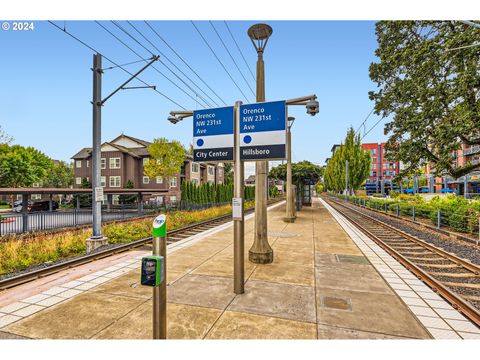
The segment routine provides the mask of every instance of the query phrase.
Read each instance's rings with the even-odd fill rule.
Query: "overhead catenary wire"
[[[183,58],[179,53],[175,51],[175,50],[158,32],[146,21],[144,21],[145,23],[151,30],[168,48],[186,65],[197,77],[200,81],[205,84],[208,88],[223,104],[227,106],[227,104],[200,76]]]
[[[114,21],[110,21],[125,34],[148,52],[152,54],[154,53],[145,46],[132,35],[125,29],[121,25]],[[167,65],[160,59],[159,62],[187,87],[196,96],[198,96],[197,92],[192,88],[181,78]],[[212,106],[204,98],[200,96],[203,102],[201,106],[208,107]],[[165,75],[159,70],[153,66],[152,68],[173,83],[173,81]],[[188,93],[182,90],[178,85],[174,84],[186,94],[188,95]],[[192,99],[194,98],[189,95]]]
[[[381,122],[384,118],[382,117],[362,136],[361,140],[363,140],[366,136],[367,135]]]
[[[249,102],[248,98],[233,78],[230,73],[226,68],[222,61],[219,58],[206,39],[200,31],[193,21],[191,21],[192,24],[209,49],[220,64],[224,70],[230,78],[234,84],[243,96],[246,101]]]
[[[243,73],[239,67],[237,63],[232,55],[229,50],[222,38],[213,24],[213,22],[211,21],[209,21],[210,24],[220,41],[232,60],[240,74],[244,80],[251,92],[254,97],[256,96],[254,91],[245,77]]]
[[[131,76],[134,74],[127,70],[122,66],[118,64],[114,61],[89,45],[71,33],[65,29],[62,29],[61,27],[49,20],[47,20],[49,23],[75,40],[95,53],[101,54],[105,59]],[[186,110],[186,108],[181,105],[177,102],[155,88],[155,89],[150,85],[137,76],[136,79],[145,85],[153,89],[157,93],[174,104],[180,107],[181,109]]]
[[[102,24],[99,22],[95,20],[96,23],[103,29],[123,45],[132,52],[140,58],[142,59],[143,57],[117,36]],[[161,75],[181,91],[193,100],[195,101],[195,98],[193,97],[187,92],[162,72],[152,65],[151,68]]]
[[[356,131],[355,132],[355,133],[359,132],[359,131],[369,118],[372,114],[374,112],[374,108],[372,108],[372,109],[361,124],[360,125]]]
[[[127,23],[146,41],[165,59],[173,66],[187,79],[206,96],[217,106],[220,105],[213,99],[194,81],[172,61],[147,37],[133,24],[127,20]],[[210,106],[212,105],[202,96],[194,89],[191,89],[194,93]]]
[[[251,68],[245,58],[242,51],[241,50],[232,33],[226,21],[224,21],[226,27],[240,54],[245,63],[245,64],[251,75],[253,80],[256,81],[256,79]]]

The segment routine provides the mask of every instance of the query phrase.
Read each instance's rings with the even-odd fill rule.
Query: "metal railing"
[[[330,193],[331,195],[359,206],[386,213],[399,217],[409,219],[415,222],[420,222],[441,229],[452,230],[459,233],[474,234],[478,246],[480,239],[480,213],[473,209],[467,210],[461,207],[453,210],[426,204],[410,204],[405,202],[390,200],[371,198],[362,198],[351,196],[346,198],[345,195],[341,195]]]

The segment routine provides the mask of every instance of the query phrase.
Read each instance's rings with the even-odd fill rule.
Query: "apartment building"
[[[450,192],[454,192],[459,195],[470,194],[480,195],[480,171],[478,170],[473,171],[465,176],[455,179],[449,176],[437,177],[434,174],[435,168],[429,164],[425,168],[425,176],[427,177],[428,181],[429,192],[442,192],[446,191]],[[463,144],[461,149],[457,150],[452,153],[453,157],[453,164],[455,168],[462,166],[469,162],[475,165],[480,163],[480,145],[471,145]]]
[[[101,145],[101,186],[109,189],[124,188],[129,180],[135,189],[152,190],[143,195],[143,200],[147,202],[166,203],[174,203],[181,200],[181,193],[180,186],[183,181],[190,180],[199,185],[207,182],[221,184],[224,180],[224,172],[223,163],[199,163],[193,162],[193,156],[187,156],[178,175],[167,178],[159,176],[152,178],[144,175],[144,166],[150,157],[147,147],[151,144],[150,142],[122,134],[114,139]],[[83,177],[91,182],[92,148],[83,148],[72,157],[74,164],[74,187],[81,187]],[[118,204],[120,196],[114,195],[112,200],[113,204]]]
[[[362,144],[362,148],[370,153],[371,157],[371,165],[369,177],[366,181],[365,189],[367,194],[376,193],[381,193],[383,194],[390,191],[393,187],[393,180],[398,173],[399,169],[399,162],[392,162],[385,159],[385,143],[366,143]]]

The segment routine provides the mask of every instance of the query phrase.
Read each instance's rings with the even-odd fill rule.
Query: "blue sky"
[[[375,58],[376,41],[373,21],[266,21],[273,27],[273,34],[269,41],[264,55],[266,74],[266,101],[282,100],[315,93],[320,103],[320,113],[314,117],[307,115],[303,106],[289,107],[289,114],[297,118],[293,130],[293,161],[308,160],[322,165],[333,144],[341,141],[350,125],[357,129],[374,105],[368,98],[368,91],[376,88],[368,76],[368,66]],[[55,159],[67,160],[82,147],[91,146],[92,107],[90,103],[92,95],[92,52],[45,21],[36,21],[34,31],[0,31],[1,54],[0,59],[0,123],[6,132],[15,138],[15,143],[33,146]],[[174,126],[166,121],[169,111],[179,108],[150,89],[120,91],[106,103],[102,111],[102,141],[109,141],[121,133],[148,140],[158,137],[180,140],[186,147],[192,141],[191,118]],[[229,106],[237,100],[246,101],[212,54],[189,21],[150,21],[152,25]],[[92,21],[66,21],[67,30],[119,64],[137,61],[138,57]],[[208,22],[196,20],[197,25],[250,101],[255,99]],[[188,109],[203,108],[152,69],[147,69],[140,77]],[[246,33],[253,21],[228,21],[229,26],[249,65],[255,74],[256,53]],[[134,25],[140,30],[171,60],[213,98],[218,100],[196,77],[142,22],[134,21]],[[254,81],[222,21],[214,21],[215,25],[250,85],[255,90]],[[105,70],[103,78],[103,96],[107,95],[129,76],[119,69]],[[143,57],[147,58],[151,55],[109,22],[103,21],[103,25],[112,31]],[[365,137],[364,142],[377,142],[385,139],[382,123]],[[189,93],[190,91],[161,64],[156,64],[157,68]],[[158,53],[123,20],[121,25],[148,47]],[[142,67],[140,62],[125,67],[133,72]],[[379,119],[372,114],[366,125],[367,129]],[[104,59],[104,67],[112,65]],[[56,21],[61,27],[64,21]]]

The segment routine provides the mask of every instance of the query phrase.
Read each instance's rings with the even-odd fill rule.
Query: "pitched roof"
[[[146,147],[150,145],[152,143],[141,139],[140,139],[130,136],[123,134],[121,134],[114,139],[109,142],[112,143],[116,141],[120,138],[124,137],[129,139],[142,145]]]
[[[91,155],[92,149],[87,147],[82,149],[79,152],[71,157],[73,159],[83,159],[87,158]]]

